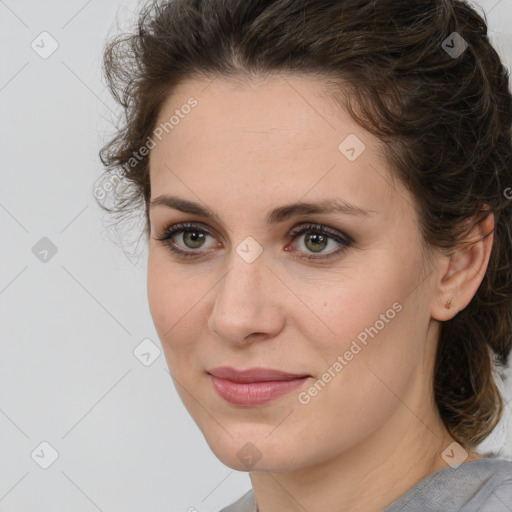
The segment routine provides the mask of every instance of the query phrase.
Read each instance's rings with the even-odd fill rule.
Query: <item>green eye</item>
[[[300,253],[297,257],[309,260],[320,260],[335,257],[345,251],[353,243],[351,238],[337,231],[319,224],[307,224],[294,229],[289,235],[294,243],[298,242],[299,248],[291,252]],[[223,246],[207,230],[196,224],[184,223],[168,227],[157,240],[166,244],[170,251],[183,258],[205,256],[207,249]],[[208,238],[213,239],[208,247]]]
[[[300,257],[311,260],[319,260],[329,258],[338,255],[349,247],[352,241],[350,238],[343,235],[322,225],[316,224],[312,224],[302,226],[292,232],[291,235],[294,241],[298,241],[299,248],[298,252],[306,254]],[[333,250],[324,251],[331,246]]]
[[[192,249],[196,249],[201,247],[204,242],[206,235],[197,231],[184,231],[182,238],[183,242],[188,248]]]

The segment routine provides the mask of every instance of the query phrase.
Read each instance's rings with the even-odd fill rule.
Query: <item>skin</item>
[[[376,139],[330,101],[321,82],[310,77],[275,75],[256,81],[192,80],[182,83],[164,103],[158,122],[164,122],[193,95],[199,104],[155,145],[150,154],[151,201],[170,194],[214,210],[217,220],[159,205],[151,206],[148,269],[148,294],[151,313],[178,393],[218,459],[238,471],[249,471],[260,512],[322,510],[378,512],[390,504],[423,478],[448,465],[440,454],[453,442],[437,414],[431,389],[435,351],[440,325],[468,305],[484,276],[492,244],[492,234],[481,240],[494,227],[492,214],[472,231],[472,248],[449,256],[436,251],[428,260],[421,242],[413,198],[391,175]],[[265,405],[250,407],[230,405],[215,392],[207,370],[221,365],[243,369],[258,366],[312,375],[300,388]],[[364,330],[371,326],[397,302],[403,307],[308,404],[299,403],[298,394],[313,385]],[[360,216],[339,213],[303,214],[269,227],[265,216],[274,208],[300,201],[317,201],[340,198],[372,213]],[[332,257],[310,262],[304,257],[317,254],[306,233],[293,240],[289,231],[306,223],[322,224],[354,240],[343,252],[333,255],[342,245],[331,239],[319,253]],[[166,243],[158,240],[167,227],[182,222],[193,222],[212,233],[197,247],[181,232],[172,239],[182,249],[202,256],[184,259],[172,253]],[[349,134],[355,134],[367,147],[352,163],[337,148]],[[248,264],[235,250],[250,235],[264,250],[254,262]],[[250,469],[236,454],[247,443],[261,458]],[[479,458],[476,452],[468,452],[466,463]]]

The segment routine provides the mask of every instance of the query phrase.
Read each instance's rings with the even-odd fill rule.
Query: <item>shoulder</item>
[[[490,460],[474,461],[482,463],[479,465],[475,465],[471,473],[475,481],[475,489],[476,493],[461,510],[461,512],[470,512],[473,510],[481,512],[510,512],[512,509],[512,461],[501,459],[488,459]]]
[[[512,460],[491,458],[468,462],[455,467],[446,467],[429,476],[422,480],[387,508],[383,512],[411,512],[415,511],[430,512],[442,510],[446,512],[510,512],[512,508]]]
[[[438,512],[442,510],[446,512],[512,512],[512,460],[492,458],[468,462],[456,467],[446,467],[423,479],[413,487],[404,495],[387,507],[383,512]],[[253,512],[257,510],[254,494],[252,488],[236,501],[218,512]]]
[[[235,502],[226,507],[218,512],[252,512],[256,511],[256,503],[253,491],[251,489]]]

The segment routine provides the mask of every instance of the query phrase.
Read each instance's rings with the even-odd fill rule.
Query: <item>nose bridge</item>
[[[244,252],[240,255],[240,249],[248,249],[243,243],[234,252],[230,261],[229,270],[219,285],[212,310],[208,322],[210,329],[223,339],[231,341],[242,341],[252,333],[274,334],[280,323],[276,312],[270,302],[272,291],[268,288],[269,278],[264,274],[268,272],[265,260],[262,254],[252,261],[244,256]],[[251,249],[249,245],[249,253]]]
[[[257,292],[260,284],[265,280],[266,267],[267,261],[267,254],[262,246],[256,239],[251,236],[247,236],[232,248],[228,264],[231,269],[228,275],[230,291],[232,294],[231,286],[238,290],[242,299],[246,299],[245,294],[253,289]],[[262,292],[265,290],[258,290]]]
[[[262,275],[265,271],[263,258],[261,256],[256,260],[250,263],[246,261],[238,254],[234,251],[230,263],[230,269],[221,284],[217,295],[215,304],[218,310],[222,311],[226,309],[231,312],[237,309],[245,309],[245,316],[257,309],[261,298],[260,294],[264,293]]]

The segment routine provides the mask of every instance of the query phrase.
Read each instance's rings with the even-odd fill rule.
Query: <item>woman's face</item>
[[[255,84],[237,85],[224,81],[187,81],[169,98],[159,116],[159,127],[151,152],[151,235],[148,266],[148,294],[152,316],[180,397],[218,458],[233,469],[283,471],[310,466],[345,453],[360,453],[361,448],[389,451],[407,434],[418,431],[423,438],[431,435],[425,427],[433,402],[429,396],[438,323],[431,319],[433,267],[427,266],[411,195],[392,178],[378,150],[378,141],[326,98],[322,84],[306,77],[272,77]],[[240,371],[260,367],[308,377],[274,384],[235,384],[212,378],[209,372],[218,367],[230,367]],[[169,240],[160,241],[169,227],[185,222]],[[387,443],[374,443],[381,436],[387,438]],[[184,252],[186,256],[171,251],[170,246]]]

